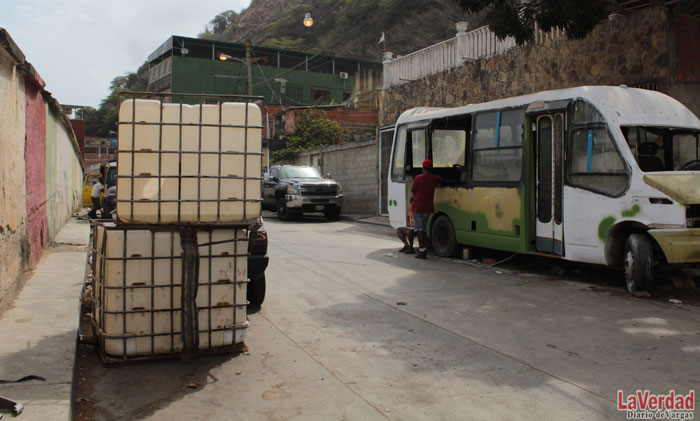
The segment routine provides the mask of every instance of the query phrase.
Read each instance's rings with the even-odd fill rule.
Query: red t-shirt
[[[411,207],[411,212],[420,213],[434,213],[434,192],[437,185],[442,181],[442,177],[431,174],[420,174],[415,177],[411,189],[414,195]]]

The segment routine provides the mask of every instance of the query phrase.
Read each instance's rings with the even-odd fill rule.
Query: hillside
[[[398,55],[404,55],[454,36],[456,32],[454,24],[458,21],[468,21],[472,30],[480,25],[480,19],[474,16],[468,17],[450,0],[381,0],[377,1],[355,0],[253,0],[250,6],[239,14],[231,11],[223,12],[212,19],[201,37],[229,42],[242,43],[249,37],[254,45],[259,45],[376,61],[382,60],[382,47],[378,44],[382,31],[386,35],[387,49]],[[314,24],[311,28],[303,27],[302,21],[306,12],[312,13]]]

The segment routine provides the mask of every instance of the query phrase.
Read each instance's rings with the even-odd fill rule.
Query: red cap
[[[433,164],[432,160],[428,159],[425,159],[422,163],[422,167],[424,168],[431,169],[433,168]]]

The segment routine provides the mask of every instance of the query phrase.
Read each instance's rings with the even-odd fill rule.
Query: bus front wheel
[[[625,278],[628,292],[647,291],[651,288],[653,281],[653,251],[651,242],[646,234],[638,233],[630,235],[626,241],[624,266],[625,270]]]
[[[453,225],[448,217],[444,215],[442,215],[437,218],[433,224],[431,234],[431,239],[433,250],[438,256],[445,257],[450,257],[454,256],[458,253],[459,249]]]

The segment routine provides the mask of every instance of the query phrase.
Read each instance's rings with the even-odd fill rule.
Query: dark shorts
[[[414,224],[414,231],[416,232],[421,231],[426,232],[428,219],[429,219],[430,215],[429,213],[418,213],[414,212],[413,214]]]

